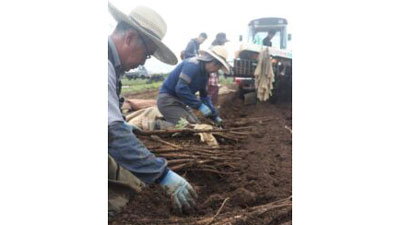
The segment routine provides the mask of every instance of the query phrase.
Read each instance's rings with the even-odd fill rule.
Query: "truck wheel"
[[[236,97],[240,99],[244,99],[244,97],[245,91],[239,86],[236,93]]]
[[[244,94],[244,104],[247,105],[252,105],[257,103],[257,96],[256,92],[251,92]]]

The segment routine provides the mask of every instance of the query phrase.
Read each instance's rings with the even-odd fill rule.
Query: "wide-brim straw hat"
[[[109,11],[114,18],[118,22],[124,22],[132,26],[135,30],[148,37],[157,47],[157,49],[153,55],[155,57],[161,61],[170,65],[174,65],[178,62],[177,58],[173,52],[161,41],[165,35],[167,30],[167,26],[165,22],[159,14],[153,10],[147,7],[143,6],[139,6],[132,10],[129,15],[123,13],[110,3],[108,4]]]
[[[221,46],[213,46],[212,48],[205,50],[200,50],[200,55],[206,53],[210,55],[214,58],[218,60],[223,66],[222,71],[223,69],[224,73],[229,74],[230,70],[229,64],[228,64],[226,60],[228,56],[228,52],[225,47]],[[201,56],[200,57],[201,59]]]

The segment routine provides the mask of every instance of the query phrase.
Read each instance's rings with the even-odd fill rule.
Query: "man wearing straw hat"
[[[144,64],[146,60],[153,56],[165,63],[173,65],[177,63],[177,58],[173,53],[161,40],[165,35],[167,28],[166,24],[159,14],[147,7],[139,6],[131,11],[130,15],[126,15],[109,3],[109,10],[111,14],[118,23],[115,29],[108,39],[108,139],[109,167],[109,181],[110,179],[110,165],[117,164],[116,174],[121,170],[128,171],[129,176],[133,175],[146,184],[157,183],[163,186],[171,196],[173,207],[182,213],[182,210],[187,211],[194,207],[197,196],[191,185],[183,178],[171,170],[167,166],[167,161],[163,158],[155,157],[137,138],[132,132],[132,128],[126,124],[120,109],[122,101],[119,98],[121,91],[121,78],[124,72]],[[120,177],[118,174],[111,178]]]
[[[200,51],[200,56],[184,60],[170,73],[160,89],[159,95],[157,101],[158,108],[165,120],[173,124],[177,124],[182,117],[191,123],[199,123],[198,118],[193,114],[192,109],[199,110],[204,116],[212,119],[218,126],[222,125],[222,120],[219,116],[207,93],[207,87],[209,75],[211,73],[216,72],[221,68],[225,73],[229,73],[229,66],[226,60],[228,53],[226,49],[222,46],[214,46],[211,49]],[[195,95],[198,91],[200,95],[200,99]]]

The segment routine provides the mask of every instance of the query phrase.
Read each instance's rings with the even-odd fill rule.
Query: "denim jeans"
[[[166,121],[171,123],[175,126],[179,121],[182,118],[186,119],[188,122],[194,124],[194,123],[198,123],[200,122],[196,115],[194,115],[194,114],[189,106],[187,106],[177,98],[165,93],[160,93],[157,99],[157,106],[160,112],[163,116]]]
[[[125,123],[118,121],[108,126],[108,154],[121,166],[133,173],[138,178],[145,183],[149,184],[154,183],[158,183],[165,176],[168,171],[166,159],[157,157],[148,150],[133,133],[130,127],[128,127]]]

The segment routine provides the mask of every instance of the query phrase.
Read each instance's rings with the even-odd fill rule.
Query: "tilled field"
[[[197,201],[198,209],[188,215],[178,215],[172,211],[169,197],[165,194],[159,186],[155,185],[145,189],[139,194],[133,194],[130,201],[123,211],[108,222],[113,225],[122,224],[234,224],[253,224],[286,225],[291,224],[292,206],[291,208],[292,182],[292,141],[291,132],[292,122],[291,103],[272,104],[266,103],[260,103],[256,105],[244,106],[242,101],[233,95],[224,96],[220,111],[221,116],[224,120],[227,129],[236,127],[240,124],[251,128],[251,132],[236,132],[237,140],[233,141],[228,139],[223,145],[227,154],[234,158],[234,162],[214,164],[214,168],[221,164],[218,170],[200,169],[195,170],[191,167],[183,167],[176,171],[185,177],[195,188],[199,196]],[[201,145],[198,137],[191,135],[183,137],[161,137],[166,141],[181,146]],[[157,155],[154,140],[147,136],[138,136]],[[212,151],[224,151],[223,147]]]

